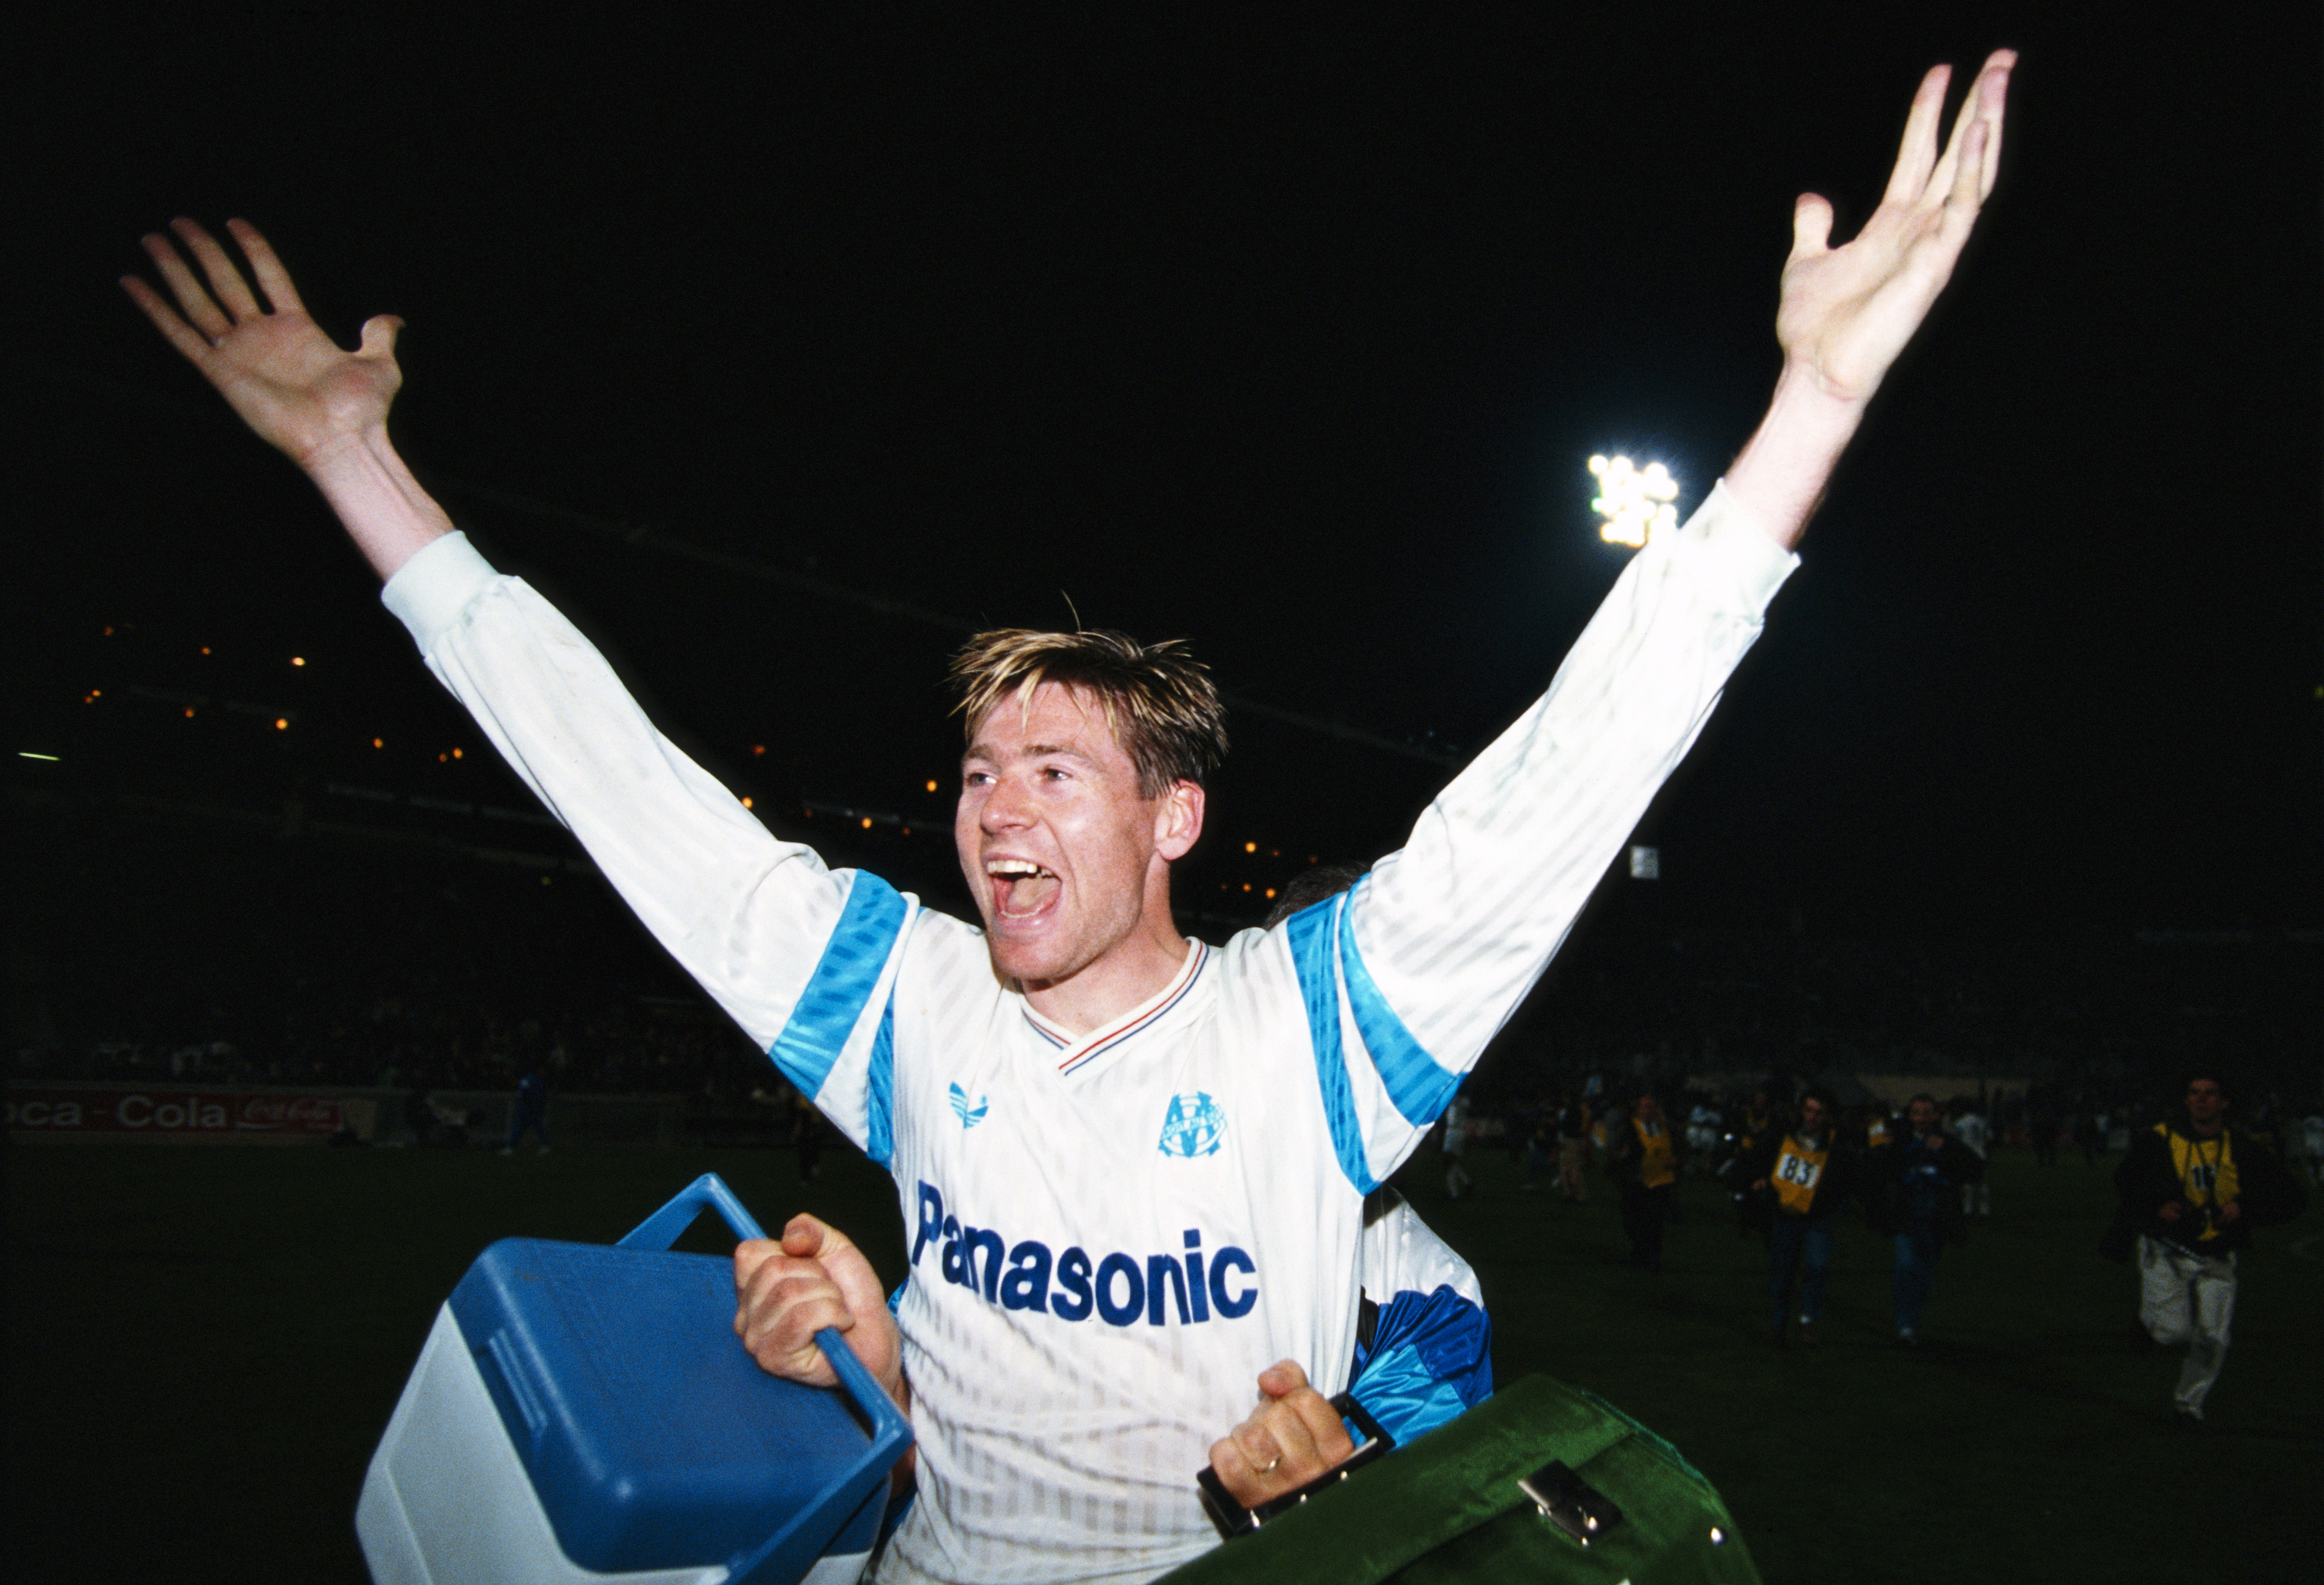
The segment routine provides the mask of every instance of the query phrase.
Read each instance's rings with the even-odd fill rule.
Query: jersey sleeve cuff
[[[1706,569],[1714,585],[1729,592],[1738,609],[1762,613],[1778,589],[1799,565],[1798,556],[1777,542],[1749,509],[1729,491],[1721,478],[1698,509],[1683,532],[1701,539]]]
[[[456,530],[440,537],[410,558],[385,585],[382,593],[383,603],[409,630],[423,654],[429,652],[439,637],[456,621],[468,604],[499,575],[461,532]]]

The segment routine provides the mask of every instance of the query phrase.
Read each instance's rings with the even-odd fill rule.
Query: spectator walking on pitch
[[[1941,1131],[1940,1108],[1932,1095],[1921,1094],[1908,1102],[1904,1137],[1871,1152],[1868,1157],[1879,1185],[1879,1224],[1893,1236],[1895,1247],[1894,1303],[1898,1341],[1916,1347],[1938,1258],[1945,1244],[1961,1237],[1964,1223],[1959,1186],[1982,1177],[1984,1165],[1960,1143]]]
[[[1572,1203],[1587,1203],[1587,1191],[1584,1171],[1591,1147],[1592,1119],[1589,1106],[1582,1100],[1570,1092],[1562,1097],[1557,1118],[1558,1176],[1561,1193]]]
[[[1836,1106],[1828,1092],[1811,1088],[1799,1101],[1796,1124],[1788,1131],[1768,1127],[1746,1168],[1750,1193],[1766,1206],[1773,1336],[1778,1347],[1785,1346],[1794,1280],[1798,1281],[1798,1336],[1803,1345],[1817,1346],[1822,1300],[1832,1258],[1834,1216],[1841,1203],[1858,1191],[1859,1158],[1839,1138]]]
[[[549,1143],[546,1122],[547,1084],[545,1075],[535,1066],[520,1079],[512,1109],[510,1132],[500,1154],[512,1156],[528,1131],[535,1134],[539,1142],[539,1153],[547,1154]]]
[[[2205,1067],[2190,1077],[2181,1103],[2165,1120],[2135,1136],[2115,1177],[2120,1203],[2104,1252],[2123,1254],[2134,1238],[2142,1288],[2137,1338],[2147,1346],[2186,1347],[2187,1352],[2173,1396],[2174,1413],[2181,1424],[2200,1428],[2206,1400],[2224,1363],[2236,1295],[2238,1254],[2249,1248],[2252,1229],[2290,1220],[2305,1208],[2306,1192],[2272,1153],[2226,1122],[2226,1084]]]
[[[1465,1096],[1456,1095],[1443,1114],[1442,1125],[1442,1149],[1445,1170],[1445,1186],[1448,1198],[1456,1200],[1473,1186],[1474,1180],[1465,1168],[1462,1160],[1470,1131],[1469,1105]]]
[[[1620,1191],[1622,1223],[1631,1247],[1630,1262],[1658,1275],[1662,1267],[1664,1238],[1678,1176],[1678,1154],[1674,1135],[1655,1093],[1646,1090],[1636,1098],[1628,1118],[1618,1120],[1610,1129],[1609,1172]]]
[[[1991,1127],[1976,1101],[1965,1097],[1955,1102],[1950,1129],[1955,1138],[1978,1157],[1981,1166],[1989,1166]],[[1960,1187],[1963,1217],[1989,1218],[1991,1202],[1988,1173],[1982,1171],[1975,1181],[1963,1183]]]

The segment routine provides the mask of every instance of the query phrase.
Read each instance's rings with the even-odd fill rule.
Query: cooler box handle
[[[704,1174],[619,1240],[616,1247],[668,1250],[705,1209],[715,1209],[740,1239],[761,1239],[767,1236],[717,1174]]]
[[[853,1402],[870,1424],[869,1448],[857,1470],[835,1483],[762,1545],[731,1561],[729,1577],[733,1585],[742,1585],[761,1564],[789,1552],[810,1534],[808,1525],[819,1527],[824,1534],[814,1537],[814,1556],[889,1473],[913,1439],[906,1418],[835,1328],[818,1331],[815,1339]],[[717,1174],[704,1174],[618,1241],[617,1247],[667,1250],[705,1210],[715,1209],[740,1239],[759,1239],[767,1235]]]

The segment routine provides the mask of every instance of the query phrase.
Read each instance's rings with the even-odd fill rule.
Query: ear
[[[1205,809],[1205,790],[1199,785],[1183,779],[1176,782],[1154,805],[1154,837],[1157,852],[1166,861],[1174,862],[1190,852],[1202,833]]]

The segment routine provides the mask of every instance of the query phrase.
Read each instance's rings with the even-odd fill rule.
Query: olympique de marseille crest
[[[1219,1151],[1226,1124],[1222,1110],[1206,1092],[1176,1095],[1169,1101],[1160,1136],[1159,1147],[1164,1155],[1191,1158],[1205,1156]]]

